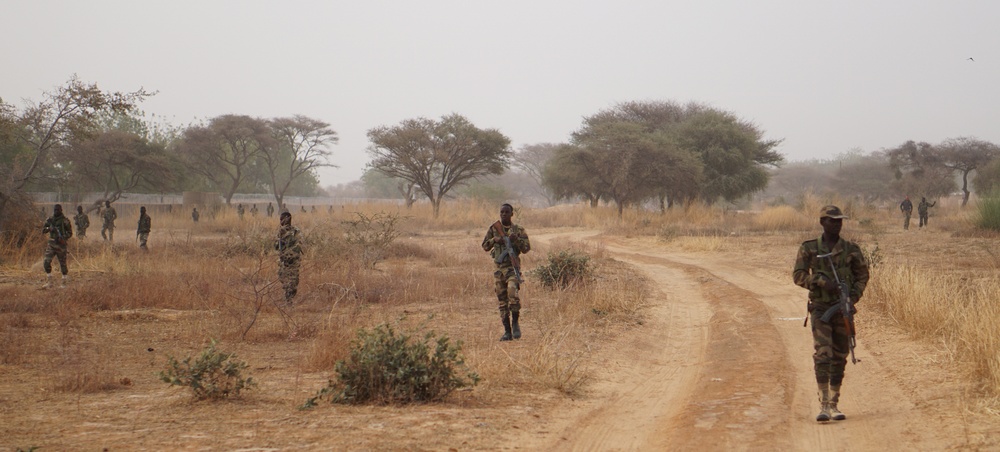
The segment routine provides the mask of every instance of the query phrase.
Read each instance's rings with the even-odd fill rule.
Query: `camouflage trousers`
[[[86,233],[87,227],[78,227],[77,230],[77,234],[78,238],[82,238],[81,239],[86,237]]]
[[[907,230],[909,226],[911,217],[911,213],[907,212],[905,213],[904,214],[904,230]]]
[[[821,308],[810,312],[810,319],[814,343],[814,355],[813,355],[815,375],[818,383],[828,383],[832,386],[841,385],[844,378],[847,357],[850,352],[849,339],[849,332],[841,315],[835,315],[828,324],[820,320],[825,310]]]
[[[104,225],[106,226],[103,226],[101,231],[101,235],[104,240],[113,241],[114,226]]]
[[[928,213],[919,213],[919,227],[923,227],[928,225],[928,220],[929,216]]]
[[[299,260],[291,261],[279,260],[278,278],[284,291],[286,301],[290,303],[297,293],[297,289],[299,282]]]
[[[54,257],[58,259],[61,273],[64,275],[68,274],[67,257],[67,245],[61,245],[54,241],[49,241],[44,255],[43,268],[46,273],[51,273],[52,269],[51,263]]]
[[[138,239],[140,248],[145,249],[143,250],[147,249],[147,242],[149,234],[148,232],[142,232],[138,234]]]
[[[498,306],[501,316],[504,317],[509,313],[514,312],[519,312],[520,308],[519,285],[517,281],[513,267],[507,266],[499,268],[494,272],[495,290],[498,300]]]

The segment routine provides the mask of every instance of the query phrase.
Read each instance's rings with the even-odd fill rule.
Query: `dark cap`
[[[835,219],[842,219],[849,218],[848,216],[844,215],[840,208],[836,206],[832,205],[828,205],[820,208],[820,218],[828,217]]]

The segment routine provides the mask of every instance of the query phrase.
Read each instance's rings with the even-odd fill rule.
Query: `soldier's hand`
[[[493,239],[493,243],[498,244],[502,242],[503,241],[502,237],[496,236]]]
[[[840,287],[835,280],[827,278],[823,279],[822,287],[824,290],[834,295],[839,295]]]

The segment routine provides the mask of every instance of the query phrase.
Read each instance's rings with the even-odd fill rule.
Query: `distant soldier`
[[[299,279],[299,268],[302,251],[299,241],[299,230],[291,224],[292,215],[288,211],[280,214],[280,226],[274,248],[279,252],[279,264],[278,277],[282,284],[285,294],[285,300],[288,305],[292,305],[292,299],[296,296]]]
[[[839,305],[841,290],[837,278],[847,286],[848,295],[855,305],[860,301],[869,280],[869,267],[859,246],[841,237],[840,233],[845,216],[837,206],[828,205],[821,209],[820,223],[824,231],[819,238],[803,242],[798,251],[793,271],[794,284],[809,290],[807,309],[809,313],[807,321],[811,322],[814,345],[814,369],[821,406],[817,421],[844,420],[847,416],[839,410],[840,393],[846,366],[846,359],[850,351],[850,340],[854,326],[845,321],[843,311],[834,311],[826,321],[822,320],[825,314]],[[833,253],[831,257],[823,260],[819,256]]]
[[[197,223],[199,221],[200,215],[195,206],[192,211],[192,216],[193,222]]]
[[[113,242],[113,235],[115,227],[115,221],[117,218],[117,212],[111,205],[111,201],[105,201],[105,207],[102,213],[103,222],[101,234],[103,239]]]
[[[245,211],[243,206],[240,202],[237,207],[237,212],[240,220],[243,220]]]
[[[70,220],[64,216],[61,204],[55,204],[53,212],[53,216],[47,219],[41,232],[49,234],[49,239],[44,256],[43,267],[46,274],[46,282],[42,288],[48,288],[52,287],[51,276],[51,265],[53,257],[58,258],[59,263],[62,276],[61,287],[65,287],[68,273],[67,258],[67,240],[72,237],[72,226]]]
[[[139,241],[139,246],[143,251],[148,251],[147,244],[148,237],[151,230],[151,218],[147,215],[145,206],[140,206],[140,215],[137,227],[137,237]]]
[[[259,212],[257,207],[256,204],[253,204],[250,210],[250,213],[252,217],[256,217],[256,216],[258,213]]]
[[[520,280],[519,255],[530,251],[530,242],[526,231],[519,225],[512,223],[513,209],[511,205],[506,203],[501,206],[500,213],[500,220],[494,223],[487,231],[482,243],[483,250],[491,253],[496,268],[494,272],[494,286],[502,323],[505,331],[499,341],[507,341],[521,338],[519,323],[520,300],[519,293]],[[505,247],[509,238],[513,253]]]
[[[274,212],[274,207],[272,203],[270,201],[266,209],[266,213],[268,218],[272,217]]]
[[[305,205],[300,205],[300,209],[302,213],[307,213],[307,211],[305,207],[303,206]]]
[[[921,201],[918,205],[918,209],[919,225],[920,228],[927,225],[928,219],[928,208],[936,205],[936,201],[933,203],[928,203],[926,198],[922,197]]]
[[[900,209],[904,216],[904,230],[908,230],[909,223],[912,214],[913,206],[908,196],[904,200],[900,205]]]
[[[74,217],[74,222],[77,229],[78,234],[78,238],[82,239],[86,237],[86,231],[90,224],[89,216],[84,212],[82,206],[77,206],[77,213]]]

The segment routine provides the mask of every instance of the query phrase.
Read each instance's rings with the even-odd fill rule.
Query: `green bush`
[[[390,326],[382,324],[369,331],[362,328],[353,342],[349,358],[336,362],[335,370],[338,375],[338,381],[332,381],[314,397],[307,400],[303,408],[315,406],[319,400],[327,399],[335,403],[359,404],[363,403],[400,404],[440,400],[456,388],[478,384],[479,376],[470,371],[462,378],[457,369],[466,367],[461,352],[461,342],[452,345],[446,335],[436,338],[433,332],[426,333],[421,341],[404,334],[396,334]]]
[[[995,231],[1000,231],[1000,195],[994,193],[989,196],[980,199],[977,206],[979,214],[977,220],[977,224],[980,228]]]
[[[539,280],[543,286],[552,289],[558,288],[565,289],[571,284],[583,280],[591,274],[590,259],[588,255],[568,250],[562,250],[555,254],[549,253],[547,257],[548,263],[532,270],[530,274]]]
[[[250,377],[244,378],[243,372],[248,368],[247,364],[241,361],[237,361],[235,354],[216,351],[214,339],[209,346],[203,350],[197,359],[192,363],[192,357],[185,358],[183,362],[178,362],[173,356],[168,356],[168,368],[158,374],[161,380],[172,385],[186,386],[191,388],[196,398],[200,400],[209,399],[217,399],[239,396],[242,390],[248,390],[256,386],[256,382]]]

